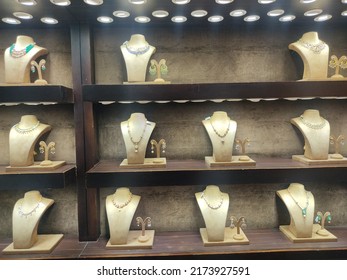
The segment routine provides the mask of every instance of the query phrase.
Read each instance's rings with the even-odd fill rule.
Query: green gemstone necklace
[[[32,50],[35,44],[36,44],[35,42],[28,45],[24,48],[20,50],[16,50],[15,48],[17,46],[14,44],[13,43],[10,47],[10,55],[14,58],[19,58],[25,55]]]
[[[306,206],[304,207],[300,206],[298,201],[296,200],[295,199],[291,193],[290,192],[288,188],[287,190],[288,192],[291,197],[297,206],[301,209],[302,215],[305,219],[307,215],[307,209],[309,205],[309,202],[308,191],[306,191]]]

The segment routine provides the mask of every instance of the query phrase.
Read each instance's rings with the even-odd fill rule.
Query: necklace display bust
[[[37,45],[31,37],[22,35],[16,37],[16,42],[11,46],[6,49],[4,54],[5,70],[5,82],[11,84],[15,84],[30,83],[30,69],[31,65],[30,62],[37,59],[39,57],[47,54],[48,50],[44,48]]]
[[[11,129],[9,135],[10,166],[13,167],[22,167],[29,166],[34,164],[34,151],[35,145],[42,135],[43,135],[51,130],[51,126],[40,122],[35,115],[23,115],[19,123],[15,124]]]
[[[148,44],[144,36],[145,35],[137,34],[132,35],[129,41],[124,42],[120,47],[125,63],[127,74],[127,82],[145,82],[146,73],[148,64],[151,57],[155,52],[156,48]]]
[[[289,49],[295,51],[301,58],[303,62],[304,66],[303,76],[303,80],[316,80],[327,79],[329,58],[329,46],[324,42],[319,39],[317,32],[308,32],[303,34],[301,38],[297,41],[288,45]]]

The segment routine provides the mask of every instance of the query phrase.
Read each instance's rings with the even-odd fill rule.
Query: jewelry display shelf
[[[312,165],[308,165],[288,159],[276,158],[265,158],[261,159],[256,159],[256,166],[215,167],[208,167],[204,160],[167,160],[167,164],[166,168],[127,169],[119,168],[120,161],[101,161],[88,171],[86,175],[86,184],[88,188],[111,187],[118,185],[145,186],[193,185],[224,184],[271,183],[278,183],[303,182],[315,180],[316,181],[341,182],[346,180],[345,174],[347,169],[347,164]]]
[[[22,190],[36,188],[34,189],[55,188],[63,188],[68,185],[75,183],[76,177],[76,170],[75,165],[68,164],[54,170],[48,171],[30,171],[6,172],[6,166],[0,166],[0,190],[7,190],[20,189]]]
[[[250,245],[241,245],[219,246],[205,247],[198,232],[156,232],[152,249],[136,249],[130,250],[126,249],[120,250],[105,249],[109,238],[101,237],[95,242],[78,242],[78,237],[64,237],[52,253],[48,254],[24,254],[4,255],[1,251],[13,241],[9,238],[0,242],[0,259],[111,259],[205,259],[209,259],[213,258],[218,259],[347,259],[347,227],[329,227],[329,231],[333,233],[339,239],[335,242],[297,243],[290,242],[278,229],[250,229],[245,231],[250,241]]]
[[[8,85],[0,84],[0,103],[73,103],[74,98],[72,89],[64,86],[56,85],[47,85],[41,86],[32,84],[28,85]]]
[[[83,85],[83,97],[84,101],[98,102],[109,101],[140,101],[144,100],[153,101],[195,100],[232,99],[258,99],[311,98],[347,98],[347,85],[346,81],[327,80],[325,81],[297,81],[275,82],[228,83],[176,84],[155,85],[151,84],[133,85],[106,84],[102,85]]]

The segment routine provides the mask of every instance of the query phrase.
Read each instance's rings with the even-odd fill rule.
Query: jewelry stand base
[[[289,226],[288,225],[279,227],[280,231],[284,233],[287,238],[294,243],[303,243],[308,242],[306,243],[321,242],[333,242],[337,241],[337,237],[332,234],[326,230],[324,231],[326,235],[321,235],[317,234],[317,231],[322,227],[319,225],[314,223],[312,231],[312,235],[311,237],[303,238],[295,237],[293,233],[289,230]]]
[[[157,168],[166,167],[166,158],[145,158],[143,164],[128,164],[128,160],[126,159],[123,160],[120,165],[120,168],[153,168],[159,167]]]
[[[16,249],[13,247],[13,243],[12,243],[3,250],[3,254],[26,254],[31,253],[29,254],[40,253],[51,253],[63,238],[63,234],[41,234],[43,235],[38,235],[38,239],[36,243],[30,248],[24,249]]]
[[[206,164],[211,167],[236,166],[255,166],[256,164],[256,162],[250,158],[247,160],[243,160],[245,156],[232,156],[232,161],[228,162],[216,162],[213,158],[212,156],[206,156],[205,159]]]
[[[246,245],[250,244],[248,239],[242,230],[241,228],[240,231],[240,235],[237,236],[236,239],[233,237],[237,235],[237,230],[236,228],[230,229],[232,228],[225,228],[224,233],[224,240],[222,241],[208,241],[207,231],[206,228],[200,228],[200,233],[203,243],[205,247],[212,246],[219,246],[240,245]]]
[[[108,249],[151,249],[153,246],[155,231],[156,230],[147,230],[146,229],[145,234],[149,237],[147,241],[143,242],[139,242],[139,237],[140,237],[142,233],[141,229],[136,231],[129,231],[128,236],[127,242],[126,244],[122,244],[112,245],[109,240],[106,245],[107,250]]]
[[[28,83],[0,83],[0,86],[31,86],[44,85],[48,85],[48,83],[44,84]]]
[[[161,81],[157,82],[153,81],[149,81],[147,82],[123,82],[124,85],[134,85],[132,84],[141,85],[146,85],[151,84],[149,85],[162,84],[171,84],[171,81]]]
[[[6,171],[9,172],[14,171],[12,172],[19,171],[47,171],[54,170],[66,164],[66,162],[64,161],[52,161],[52,163],[51,165],[47,165],[43,166],[39,164],[42,162],[36,162],[32,165],[30,166],[18,167],[14,167],[10,166],[6,167]]]
[[[314,160],[306,158],[304,155],[294,155],[292,156],[292,160],[297,161],[310,165],[317,165],[334,164],[347,163],[347,158],[343,157],[342,159],[338,159],[334,158],[332,154],[328,154],[328,159],[324,160]]]

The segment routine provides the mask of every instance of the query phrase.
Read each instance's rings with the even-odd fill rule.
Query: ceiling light
[[[18,3],[26,6],[33,6],[37,4],[38,3],[34,0],[16,0]]]
[[[173,0],[171,1],[175,4],[182,5],[187,4],[191,1],[189,0]]]
[[[320,14],[324,11],[321,9],[312,9],[314,10],[310,10],[304,13],[305,16],[315,16]]]
[[[279,21],[284,22],[288,22],[292,21],[297,17],[293,15],[286,15],[281,17],[280,16]]]
[[[245,16],[244,21],[248,22],[252,22],[256,21],[260,19],[260,16],[256,15],[250,15],[246,17]]]
[[[230,16],[236,17],[240,17],[246,14],[247,12],[245,10],[241,9],[236,9],[238,10],[234,10],[230,12]]]
[[[203,17],[207,15],[208,13],[207,11],[203,10],[194,10],[196,11],[192,11],[191,15],[194,17]]]
[[[179,23],[184,22],[188,19],[184,16],[175,16],[171,18],[171,22],[172,21],[176,23]]]
[[[284,10],[282,9],[274,9],[276,10],[272,10],[267,13],[268,16],[275,17],[279,16],[283,14],[284,14]]]
[[[56,5],[61,6],[67,6],[71,5],[71,2],[68,0],[50,0],[50,2]]]
[[[228,4],[233,2],[235,0],[214,0],[217,2],[215,3],[222,4]]]
[[[42,19],[41,17],[41,21],[44,23],[49,24],[57,24],[58,22],[59,21],[54,18],[48,17],[43,17]]]
[[[155,10],[157,11],[153,11],[152,14],[154,17],[163,18],[168,16],[169,14],[167,11],[163,10]]]
[[[113,22],[113,19],[111,17],[105,16],[100,16],[97,18],[97,22],[98,21],[102,23],[109,23]]]
[[[96,6],[94,5],[99,5],[103,4],[103,0],[82,0],[87,4],[92,5]]]
[[[258,0],[258,3],[263,4],[269,4],[274,2],[277,0]]]
[[[332,15],[328,14],[323,14],[325,15],[321,15],[314,18],[314,22],[315,21],[319,22],[326,21],[332,18]]]
[[[18,20],[14,18],[6,17],[1,19],[3,20],[2,21],[8,24],[19,24],[22,23]]]
[[[148,1],[146,0],[128,0],[129,2],[129,3],[137,5],[144,4]]]
[[[343,16],[347,16],[347,9],[346,11],[344,11],[340,14]]]
[[[347,0],[341,0],[341,1],[343,4],[347,4]]]
[[[209,22],[219,22],[223,20],[224,18],[223,16],[217,15],[213,15],[215,16],[210,16],[208,19]]]
[[[26,20],[32,19],[33,17],[32,15],[24,12],[14,12],[13,15],[18,18]]]
[[[118,10],[117,10],[113,12],[113,14],[115,17],[124,18],[129,17],[130,15],[130,13],[126,11]]]
[[[150,22],[150,18],[145,16],[139,16],[135,18],[135,21],[139,23],[146,23]]]
[[[300,0],[301,3],[306,4],[315,2],[317,0]]]

